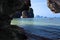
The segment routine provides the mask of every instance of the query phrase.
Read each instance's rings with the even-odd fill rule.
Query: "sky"
[[[31,0],[31,7],[33,8],[34,12],[34,16],[38,16],[37,15],[45,17],[60,17],[60,13],[56,14],[50,10],[47,6],[47,0]]]

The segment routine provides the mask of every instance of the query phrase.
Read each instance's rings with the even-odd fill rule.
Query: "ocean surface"
[[[60,18],[16,18],[12,20],[11,23],[13,25],[18,25],[20,27],[24,28],[24,31],[25,29],[27,33],[29,33],[42,37],[51,39],[56,40],[60,40]],[[36,39],[30,38],[32,39],[29,40],[38,40]]]

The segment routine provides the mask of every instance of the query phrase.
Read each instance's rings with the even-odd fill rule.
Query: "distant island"
[[[50,17],[44,16],[36,15],[35,18],[60,18],[58,17]]]
[[[36,18],[43,18],[43,16],[41,16],[37,15],[37,16],[34,17]]]

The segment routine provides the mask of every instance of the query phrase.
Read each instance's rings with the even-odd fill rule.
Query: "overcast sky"
[[[34,15],[36,16],[37,15],[43,16],[46,17],[44,16],[51,17],[60,17],[60,13],[56,14],[51,11],[50,10],[47,6],[47,0],[31,0],[31,2],[32,6],[30,7],[32,7],[34,11]]]

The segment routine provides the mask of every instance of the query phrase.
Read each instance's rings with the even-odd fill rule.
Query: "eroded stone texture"
[[[50,8],[50,10],[56,13],[60,13],[60,0],[48,0],[47,5],[48,3],[48,7]]]

